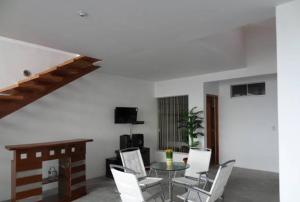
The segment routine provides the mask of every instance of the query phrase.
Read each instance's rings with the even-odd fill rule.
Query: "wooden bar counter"
[[[86,195],[86,167],[85,163],[86,153],[86,143],[94,141],[91,139],[75,139],[71,140],[19,145],[9,145],[5,148],[14,152],[14,158],[11,162],[11,202],[38,202],[43,201],[43,193],[42,188],[43,184],[51,183],[57,181],[58,181],[58,201],[63,202],[72,201],[85,195]],[[42,172],[42,161],[59,159],[59,175],[57,178],[47,179],[43,179]]]

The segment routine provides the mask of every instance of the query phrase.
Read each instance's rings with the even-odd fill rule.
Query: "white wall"
[[[41,46],[24,42],[11,39],[0,36],[0,88],[10,85],[24,78],[23,74],[23,70],[27,69],[31,71],[32,73],[36,73],[42,70],[56,65],[62,63],[67,60],[75,57],[77,54],[70,53]]]
[[[220,163],[232,159],[236,159],[237,163],[236,166],[245,168],[261,170],[274,172],[278,172],[278,154],[277,107],[277,82],[276,75],[267,75],[263,76],[247,77],[239,79],[232,79],[224,81],[204,83],[203,95],[199,94],[199,91],[194,88],[187,89],[193,91],[193,90],[197,91],[190,95],[197,95],[198,102],[202,97],[204,101],[204,95],[208,93],[219,95],[219,129]],[[266,95],[260,96],[254,96],[235,98],[230,98],[230,86],[235,84],[246,83],[260,82],[265,80],[266,84]],[[158,152],[157,156],[157,160],[162,160],[164,156],[163,152]],[[175,157],[181,160],[185,155],[176,154]],[[201,138],[203,147],[205,145],[205,138]],[[205,107],[205,102],[201,104]]]
[[[277,172],[278,172],[278,150],[277,113],[277,82],[276,75],[272,75],[268,76],[264,76],[232,80],[220,82],[219,91],[219,135],[220,161],[224,162],[231,159],[237,159],[236,166],[246,168]],[[231,98],[230,91],[230,85],[250,83],[254,83],[255,82],[266,82],[266,94],[258,96],[248,96]]]
[[[281,5],[277,7],[277,42],[278,46],[277,50],[278,64],[278,107],[279,129],[279,152],[280,186],[280,202],[299,202],[300,165],[299,156],[299,149],[300,137],[299,133],[300,129],[299,119],[300,109],[299,105],[300,101],[300,96],[299,91],[300,81],[299,77],[300,73],[300,19],[300,1],[293,1],[293,2]]]
[[[219,82],[205,82],[203,87],[204,95],[208,94],[213,95],[218,95],[219,93]],[[205,103],[204,104],[205,106]]]
[[[0,120],[0,126],[1,130],[0,139],[0,201],[10,198],[10,161],[12,158],[12,153],[5,150],[4,146],[10,144],[19,144],[78,138],[91,138],[95,141],[87,145],[87,177],[90,178],[105,175],[105,158],[115,156],[114,152],[119,146],[119,137],[120,135],[129,133],[129,126],[121,124],[114,124],[114,108],[117,106],[132,106],[140,108],[138,119],[145,121],[145,125],[139,125],[134,127],[134,132],[145,133],[145,145],[151,148],[151,154],[152,160],[157,146],[157,124],[156,101],[154,98],[154,87],[152,82],[143,81],[105,74],[99,69],[59,89],[53,93]],[[48,55],[46,54],[42,57],[34,58],[42,60],[47,59]],[[1,67],[1,70],[15,67]]]
[[[214,73],[196,76],[157,82],[155,84],[155,96],[158,97],[174,96],[179,95],[189,95],[189,108],[196,106],[200,109],[204,109],[204,83],[207,82],[219,81],[231,79],[276,73],[276,34],[273,24],[272,26],[273,21],[268,21],[255,26],[249,26],[244,28],[245,46],[245,53],[247,64],[245,68]],[[203,141],[201,145],[205,145]],[[199,68],[202,66],[199,63]],[[262,60],[262,55],[264,56]]]
[[[246,62],[248,67],[251,67],[251,69],[255,69],[260,72],[264,69],[264,71],[268,71],[271,73],[276,71],[277,64],[276,59],[276,23],[275,19],[271,19],[260,23],[256,25],[250,25],[244,28],[246,53]]]

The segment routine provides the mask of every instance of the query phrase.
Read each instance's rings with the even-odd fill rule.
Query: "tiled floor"
[[[223,202],[279,202],[279,177],[277,173],[265,172],[261,171],[238,168],[234,168],[231,176],[225,191],[224,198]],[[101,177],[90,180],[87,182],[89,194],[75,201],[77,202],[119,202],[120,200],[115,187],[113,180],[105,177]],[[184,189],[180,188],[174,188],[174,195],[179,194],[184,192]],[[47,198],[46,202],[47,201],[53,201],[53,198]],[[210,177],[213,177],[214,173],[212,172]],[[167,193],[167,186],[165,186],[165,190]],[[51,191],[45,195],[52,194]],[[175,201],[181,201],[175,198],[174,198]]]
[[[234,168],[231,176],[225,191],[224,197],[224,202],[279,202],[279,177],[277,173],[273,173],[239,168]],[[120,201],[113,181],[104,177],[88,180],[88,187],[89,193],[88,195],[77,200],[76,202],[109,202]],[[174,195],[184,192],[184,189],[180,188],[176,188],[174,191]],[[167,186],[164,190],[167,191]],[[176,199],[175,199],[175,201],[181,201]]]

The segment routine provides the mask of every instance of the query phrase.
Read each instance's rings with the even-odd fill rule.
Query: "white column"
[[[300,202],[300,0],[291,2],[277,6],[277,43],[278,77],[278,109],[279,131],[279,160],[280,182],[280,202]]]

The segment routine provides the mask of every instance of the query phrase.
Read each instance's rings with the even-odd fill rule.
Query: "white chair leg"
[[[223,195],[219,198],[222,200],[224,200],[224,194],[221,194]]]
[[[205,182],[203,186],[203,189],[205,189],[207,185],[208,181],[208,174],[207,173],[203,175],[205,175]],[[201,178],[201,177],[200,176],[200,178]],[[200,182],[200,181],[199,180],[199,182]],[[199,185],[200,185],[200,184],[199,183]]]
[[[163,195],[160,196],[162,197],[160,197],[162,201],[163,202],[165,201],[165,199]]]
[[[157,170],[156,169],[155,172],[157,178],[158,176]]]
[[[165,196],[162,184],[160,182],[160,186],[162,191],[161,198],[162,196],[164,200],[163,201],[165,200]]]
[[[207,182],[209,181],[205,180],[205,182],[203,186],[203,189],[205,189],[207,185]]]
[[[184,200],[184,202],[188,202],[188,198],[190,194],[190,190],[188,190],[187,194]]]
[[[200,202],[202,202],[202,200],[199,192],[197,192],[197,194],[199,198]]]
[[[152,172],[152,169],[150,168],[148,176],[151,176]]]

